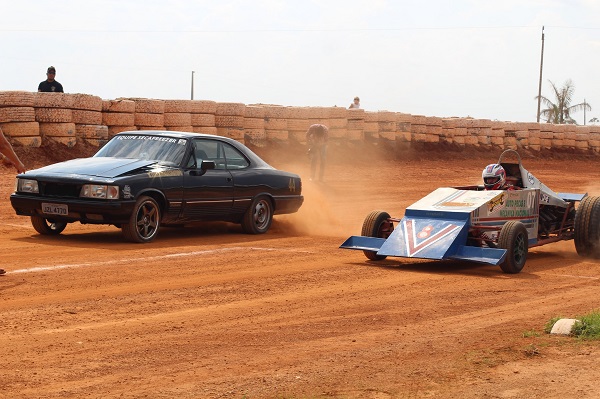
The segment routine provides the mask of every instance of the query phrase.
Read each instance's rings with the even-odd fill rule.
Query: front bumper
[[[13,193],[10,198],[11,204],[18,215],[29,216],[40,216],[54,222],[65,222],[69,223],[78,221],[82,223],[97,224],[115,224],[117,225],[128,222],[131,214],[135,205],[135,200],[88,200],[68,198],[42,197],[38,196]],[[47,214],[42,211],[42,203],[50,203],[68,206],[68,214],[62,215]]]

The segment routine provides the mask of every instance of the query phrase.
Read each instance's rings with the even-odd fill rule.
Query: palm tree
[[[547,108],[541,111],[540,116],[546,117],[546,122],[557,124],[576,124],[576,122],[571,116],[572,113],[582,110],[587,110],[591,111],[591,106],[586,102],[573,105],[571,103],[575,87],[573,82],[570,79],[565,82],[563,87],[559,88],[551,81],[549,81],[552,87],[556,99],[556,103],[553,102],[545,96],[538,96],[534,97],[541,100]]]

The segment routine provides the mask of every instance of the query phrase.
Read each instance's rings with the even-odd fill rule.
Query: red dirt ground
[[[600,398],[599,343],[543,334],[544,325],[554,316],[575,317],[599,308],[600,262],[578,257],[571,241],[532,249],[524,270],[518,275],[503,274],[499,267],[461,263],[389,258],[381,262],[369,262],[361,252],[337,249],[349,235],[359,234],[364,217],[374,208],[401,217],[405,207],[439,186],[479,183],[482,167],[497,160],[500,150],[465,152],[427,150],[398,152],[397,160],[384,152],[355,149],[332,148],[325,184],[308,182],[306,158],[258,150],[271,165],[302,174],[306,201],[298,214],[276,217],[271,232],[258,236],[244,235],[239,226],[217,223],[179,229],[163,229],[153,244],[139,245],[124,242],[116,227],[72,224],[57,238],[37,235],[26,217],[15,216],[8,199],[14,185],[14,170],[0,165],[1,263],[7,274],[0,277],[0,361],[1,367],[0,398],[554,398]],[[524,166],[555,191],[600,193],[598,178],[599,159],[564,154],[545,158],[524,153]],[[56,146],[42,150],[17,148],[28,168],[92,153],[93,148],[62,149]]]

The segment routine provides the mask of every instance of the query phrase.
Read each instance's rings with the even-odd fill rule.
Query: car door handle
[[[228,177],[227,180],[228,182],[232,182],[233,179],[230,177]]]

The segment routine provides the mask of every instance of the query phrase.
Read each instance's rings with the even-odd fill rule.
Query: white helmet
[[[505,184],[506,180],[506,173],[504,168],[499,164],[490,164],[484,168],[482,173],[482,177],[484,184],[486,190],[496,190],[500,189]]]

